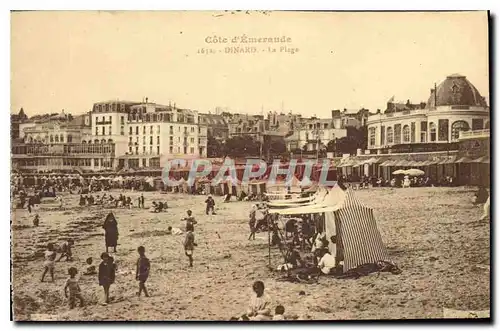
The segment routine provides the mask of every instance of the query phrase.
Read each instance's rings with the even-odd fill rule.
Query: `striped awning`
[[[382,166],[386,167],[390,166],[396,162],[393,160],[387,160],[383,162],[379,165]]]
[[[437,163],[441,165],[447,164],[451,164],[455,163],[456,157],[454,156],[450,158],[446,158],[442,160],[439,162]]]

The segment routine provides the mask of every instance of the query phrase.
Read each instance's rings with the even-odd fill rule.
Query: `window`
[[[112,117],[110,116],[108,117],[110,124],[112,121]]]
[[[99,134],[99,127],[96,127],[95,130],[95,135],[98,136]]]
[[[137,136],[139,133],[139,128],[140,127],[136,126],[136,132],[135,132]]]
[[[375,146],[376,139],[376,128],[372,127],[373,128],[369,128],[369,145],[371,146]]]
[[[173,145],[173,138],[174,137],[170,136],[169,143],[171,145]]]
[[[153,148],[151,145],[149,150],[150,154],[153,154]]]
[[[472,119],[472,130],[482,130],[484,128],[483,119]]]
[[[406,126],[403,126],[403,142],[405,143],[409,143],[410,141],[410,127],[408,125],[404,125]]]
[[[170,126],[170,133],[172,136],[173,132],[173,126]]]
[[[190,154],[194,154],[194,149],[192,146],[190,149]]]
[[[328,129],[328,123],[324,123],[324,129]]]
[[[142,166],[145,167],[146,167],[146,159],[143,158],[142,161]]]
[[[143,146],[143,154],[147,153],[146,152],[146,146]]]
[[[100,162],[98,161],[101,160],[97,158],[95,159],[94,160],[94,166],[97,166],[98,167]]]
[[[150,126],[150,134],[153,134],[153,126]]]
[[[171,145],[169,148],[169,153],[172,154],[173,152],[173,148]]]
[[[157,136],[157,143],[159,146],[160,142],[160,136]]]
[[[105,131],[106,132],[104,125],[102,128],[102,135],[106,135]]]
[[[183,150],[184,150],[184,154],[187,154],[187,147],[184,147]]]
[[[194,142],[194,138],[191,138],[190,140],[193,145]]]
[[[441,141],[449,141],[449,135],[448,137],[449,129],[449,120],[447,119],[439,119],[438,124],[438,139]]]
[[[184,133],[187,133],[187,127],[184,127]]]
[[[53,135],[50,135],[50,141],[51,143],[54,142],[54,138]]]
[[[121,126],[120,129],[120,134],[123,135],[124,135],[124,126]]]
[[[401,124],[395,124],[394,127],[394,144],[401,144]]]
[[[150,136],[149,143],[151,146],[153,143],[153,136]]]
[[[386,131],[387,137],[387,144],[393,144],[394,140],[393,142],[393,131],[392,127],[387,127],[387,133]]]
[[[194,127],[191,127],[191,133],[194,133],[195,131]]]
[[[132,144],[132,137],[129,137],[129,143]]]
[[[157,134],[161,133],[160,132],[160,125],[157,125]]]
[[[59,136],[56,134],[54,138],[55,142],[59,142]]]
[[[410,139],[411,143],[415,143],[415,137],[416,133],[415,126],[415,122],[412,122],[411,125],[410,135]]]
[[[142,142],[144,146],[146,143],[146,136],[143,136],[143,142]]]
[[[112,127],[110,126],[108,127],[109,135],[112,135]]]
[[[68,134],[67,138],[67,142],[70,143],[72,142],[72,135],[70,134]]]
[[[146,134],[146,126],[143,126],[143,134]]]
[[[381,126],[380,137],[380,145],[383,146],[385,145],[385,126]]]
[[[460,137],[459,136],[460,131],[469,131],[469,124],[465,121],[455,121],[452,125],[452,140],[456,140]]]
[[[62,133],[60,136],[60,142],[64,142],[64,137]]]
[[[430,142],[435,142],[436,140],[436,127],[435,123],[431,122],[430,124],[429,122],[430,139]]]
[[[124,116],[121,116],[121,120],[120,121],[122,122],[120,122],[123,126],[124,122]]]
[[[136,137],[136,144],[139,144],[139,137]]]
[[[132,135],[133,133],[133,128],[131,127],[129,127],[129,134]]]
[[[138,148],[136,145],[135,150],[135,151],[136,156],[139,152],[138,153]]]
[[[420,142],[423,143],[427,142],[427,122],[422,121],[421,123],[420,121],[420,127],[421,125],[420,132],[421,130],[420,138]]]
[[[160,152],[160,146],[157,146],[157,153],[159,156]]]

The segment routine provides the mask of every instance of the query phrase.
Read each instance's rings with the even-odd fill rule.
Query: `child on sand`
[[[33,220],[33,225],[36,227],[40,226],[39,225],[39,220],[40,222],[39,215],[37,214],[35,214],[35,216]]]
[[[93,261],[92,257],[90,257],[86,259],[87,268],[83,275],[92,275],[97,274],[96,268],[93,264],[92,266]]]
[[[193,267],[193,252],[195,244],[194,241],[195,240],[193,231],[190,229],[188,229],[186,235],[184,243],[185,254],[188,258],[189,259],[190,267]]]
[[[213,216],[214,214],[215,216],[215,209],[214,211],[215,203],[215,202],[211,195],[209,195],[205,202],[206,204],[206,215],[209,215],[210,210]]]
[[[75,306],[75,302],[77,298],[80,302],[80,307],[83,307],[84,303],[83,297],[81,295],[81,290],[79,286],[78,281],[75,277],[78,271],[75,267],[70,267],[68,270],[69,277],[66,282],[64,289],[65,297],[68,298],[68,288],[69,290],[69,305],[72,310]]]
[[[70,238],[59,247],[59,251],[61,254],[61,255],[57,261],[58,263],[63,257],[67,257],[65,261],[71,261],[73,260],[72,256],[72,252],[71,248],[72,248],[74,244],[74,240]]]
[[[190,231],[194,232],[194,225],[198,223],[192,215],[192,211],[191,210],[187,210],[187,217],[184,218],[184,219],[186,222],[186,231]]]
[[[136,278],[139,282],[139,291],[137,295],[140,297],[142,291],[144,291],[146,297],[150,297],[149,296],[148,292],[145,286],[145,282],[147,281],[149,275],[150,267],[150,263],[149,259],[145,256],[145,247],[141,245],[138,249],[139,257],[137,262],[136,271]]]
[[[248,307],[247,316],[253,321],[260,321],[271,320],[271,299],[268,295],[264,293],[265,289],[263,281],[255,281],[252,287],[254,293],[253,294],[250,300],[249,309]]]
[[[44,278],[47,273],[48,272],[49,272],[53,283],[54,279],[54,268],[55,264],[56,252],[54,249],[54,245],[51,243],[47,244],[47,249],[44,254],[45,258],[44,267],[44,271],[42,275],[41,282],[44,282]]]
[[[285,310],[284,306],[280,305],[277,305],[275,309],[275,315],[273,316],[273,320],[285,320],[284,315]]]
[[[99,286],[103,286],[105,297],[105,304],[109,304],[109,292],[111,284],[113,284],[115,279],[115,266],[112,259],[108,253],[102,253],[101,256],[102,261],[99,266],[99,274],[98,272]]]

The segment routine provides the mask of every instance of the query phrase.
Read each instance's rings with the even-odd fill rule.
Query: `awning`
[[[456,161],[455,163],[471,163],[472,161],[473,160],[465,156],[461,158]]]
[[[488,156],[484,156],[482,157],[481,157],[472,161],[472,163],[485,163],[489,164],[490,162],[490,158]]]
[[[388,160],[384,161],[384,162],[379,165],[381,166],[385,166],[383,167],[390,166],[396,161],[392,160]]]

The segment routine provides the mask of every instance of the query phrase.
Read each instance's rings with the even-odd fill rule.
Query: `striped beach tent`
[[[338,257],[343,257],[344,262],[343,269],[344,273],[350,270],[369,263],[376,263],[381,261],[393,264],[383,243],[381,235],[378,230],[374,214],[372,209],[362,204],[355,196],[353,190],[349,189],[345,192],[345,199],[334,212],[335,225],[337,236],[337,253]]]

